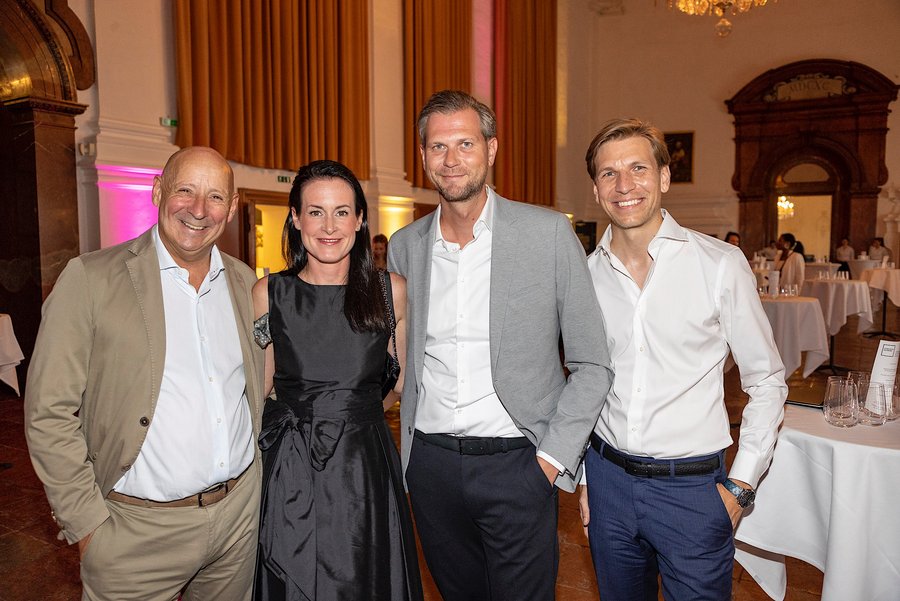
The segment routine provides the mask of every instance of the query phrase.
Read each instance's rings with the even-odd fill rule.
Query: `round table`
[[[885,291],[889,300],[896,306],[900,306],[900,269],[872,268],[862,272],[859,279],[866,282],[870,287]]]
[[[847,315],[859,315],[858,333],[862,333],[873,325],[873,314],[868,284],[862,281],[848,280],[823,279],[821,280],[805,280],[801,290],[801,295],[814,297],[819,300],[828,334],[832,336],[836,335],[847,321]]]
[[[834,277],[840,265],[839,263],[806,263],[805,268],[805,279],[816,279],[828,277]]]
[[[795,557],[824,571],[821,601],[840,601],[870,599],[886,600],[898,598],[897,568],[900,564],[900,513],[897,509],[897,500],[900,496],[900,420],[877,427],[836,428],[826,423],[821,409],[787,406],[771,466],[759,484],[754,508],[742,518],[736,532],[736,559],[772,599],[783,600],[786,590],[785,556]]]
[[[802,375],[806,378],[829,358],[828,338],[821,308],[818,299],[809,297],[799,297],[779,296],[775,298],[764,296],[759,299],[771,325],[774,339],[785,368],[786,380],[801,364],[803,350],[807,353]]]
[[[860,279],[861,273],[867,269],[873,269],[877,267],[881,264],[881,261],[877,261],[869,259],[852,259],[847,262],[850,269],[851,279]]]
[[[19,395],[19,386],[17,377],[16,368],[24,358],[23,354],[15,336],[11,319],[9,315],[5,314],[0,314],[0,380],[8,385]]]

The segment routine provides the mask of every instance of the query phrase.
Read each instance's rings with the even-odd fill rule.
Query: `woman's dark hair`
[[[367,218],[368,212],[366,199],[358,180],[351,170],[339,162],[328,160],[318,160],[301,167],[294,179],[289,197],[289,205],[298,215],[302,214],[302,193],[307,184],[313,181],[328,179],[340,179],[347,183],[353,192],[355,201],[355,215],[362,216],[361,225],[350,252],[350,264],[344,296],[344,313],[353,331],[386,331],[390,329],[378,273],[374,266]],[[294,227],[290,211],[285,222],[282,239],[283,255],[288,266],[284,273],[297,276],[308,263],[308,253],[303,244],[300,230]]]
[[[793,250],[797,242],[795,236],[791,233],[783,233],[780,237],[786,241],[790,247],[789,249]]]

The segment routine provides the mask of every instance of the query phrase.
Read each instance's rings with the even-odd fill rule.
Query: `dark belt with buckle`
[[[594,450],[601,454],[604,459],[618,466],[630,475],[649,478],[658,477],[704,475],[711,474],[720,467],[720,461],[718,456],[707,459],[695,461],[658,460],[639,461],[626,457],[606,443],[595,434],[591,434],[590,443]]]
[[[489,437],[453,436],[445,434],[426,434],[416,429],[414,437],[426,443],[456,452],[463,455],[491,455],[534,446],[526,437]]]
[[[135,506],[158,508],[199,507],[210,506],[224,499],[235,487],[248,470],[246,470],[238,476],[227,481],[216,484],[201,492],[181,499],[163,502],[139,498],[112,491],[107,495],[107,499]]]

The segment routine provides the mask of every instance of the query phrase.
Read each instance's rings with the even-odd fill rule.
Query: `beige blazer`
[[[42,320],[28,374],[25,398],[25,431],[33,466],[44,487],[62,534],[70,543],[80,540],[109,517],[104,498],[136,459],[153,417],[163,376],[166,342],[160,268],[150,230],[132,241],[77,257],[68,263],[42,308]],[[263,401],[263,351],[252,342],[252,286],[257,279],[250,268],[232,257],[221,254],[238,326],[254,432],[258,435]]]

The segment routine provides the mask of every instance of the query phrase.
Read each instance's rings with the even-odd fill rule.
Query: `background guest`
[[[848,261],[855,258],[855,249],[849,244],[849,240],[846,238],[842,238],[839,246],[835,250],[834,257],[840,264],[838,271],[844,271],[849,272],[849,266]]]
[[[782,252],[775,261],[775,270],[780,272],[780,286],[783,287],[794,285],[801,287],[805,278],[805,261],[802,252],[803,248],[801,243],[797,241],[794,235],[790,233],[783,233],[778,240],[778,245]]]
[[[873,240],[868,250],[869,259],[876,261],[881,261],[885,257],[890,258],[892,255],[892,250],[884,245],[884,239],[881,237],[875,237]]]
[[[741,243],[741,237],[739,233],[733,231],[729,231],[724,237],[724,241],[735,246],[740,247]]]
[[[378,234],[372,238],[372,256],[375,268],[383,271],[387,271],[387,258],[388,238],[383,234]]]

